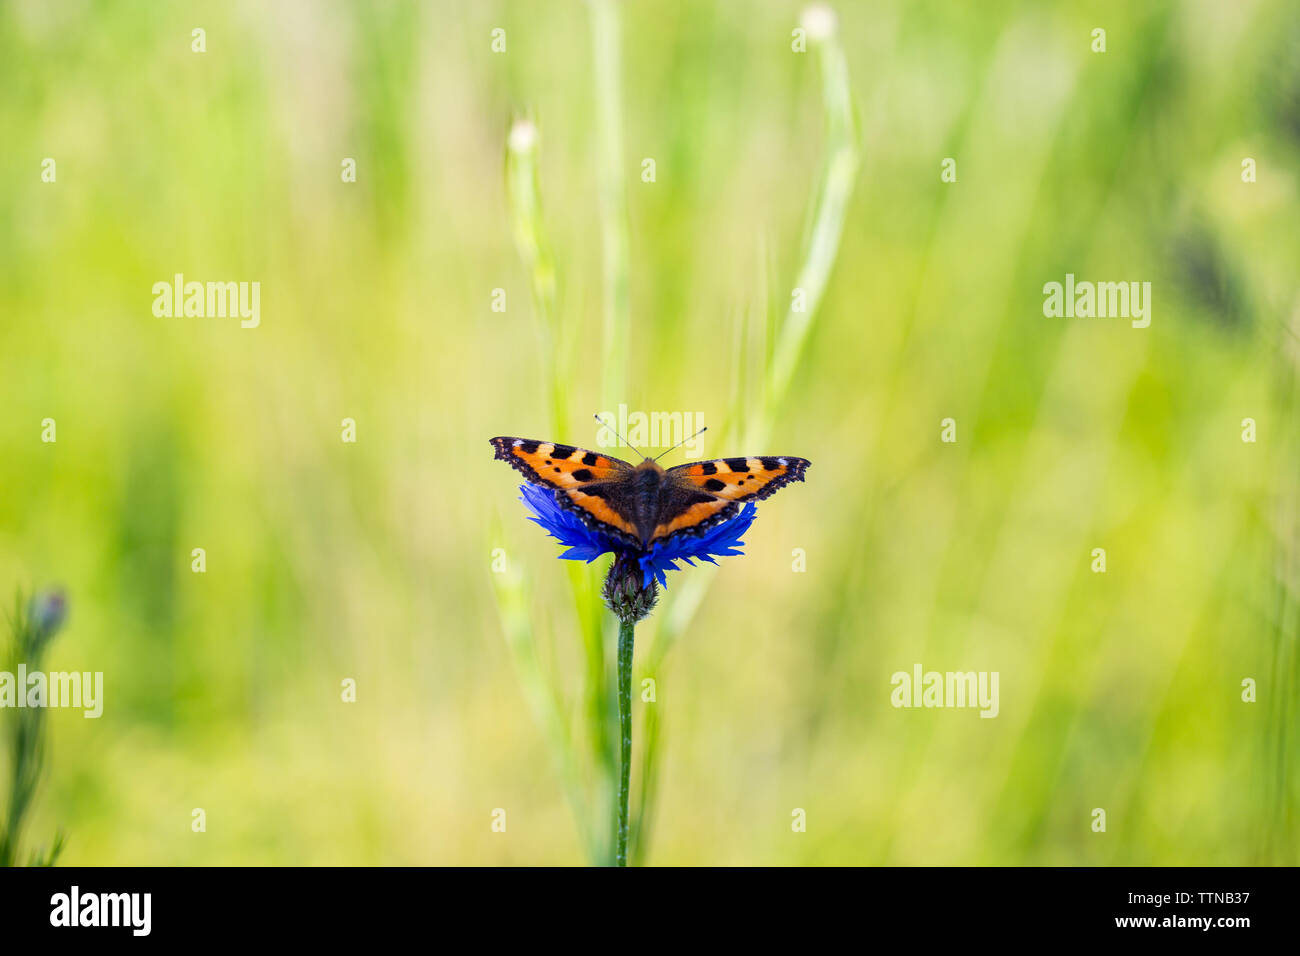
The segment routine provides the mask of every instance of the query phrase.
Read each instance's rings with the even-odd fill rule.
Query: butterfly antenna
[[[645,457],[643,453],[634,446],[615,429],[607,423],[597,414],[592,416],[617,437],[637,454]]]
[[[707,430],[707,426],[701,428],[695,433],[688,438],[685,438],[655,458],[655,461],[680,447],[700,434]]]

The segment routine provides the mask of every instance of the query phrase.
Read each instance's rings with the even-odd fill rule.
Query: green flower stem
[[[629,826],[630,770],[632,733],[631,724],[631,694],[634,639],[634,623],[623,621],[620,625],[618,645],[618,697],[620,732],[620,778],[618,794],[617,829],[615,866],[627,867]]]
[[[18,864],[18,848],[26,815],[34,795],[39,775],[42,729],[41,725],[42,709],[18,711],[15,717],[10,749],[14,752],[12,778],[8,802],[8,813],[3,833],[0,837],[0,867],[11,867]]]
[[[544,369],[548,393],[550,425],[553,431],[563,428],[568,418],[565,368],[554,368],[565,361],[567,346],[557,316],[557,272],[543,218],[538,161],[538,129],[529,119],[518,119],[507,137],[506,180],[508,201],[517,251],[529,274],[535,323],[541,352],[550,358]]]
[[[621,17],[618,3],[613,0],[590,0],[593,53],[593,74],[596,102],[594,125],[597,145],[596,162],[602,245],[604,324],[601,363],[604,373],[602,408],[613,408],[626,399],[630,315],[629,310],[629,229],[623,170]]]
[[[21,865],[20,844],[25,822],[32,805],[45,768],[45,707],[15,709],[9,717],[6,733],[11,772],[6,803],[7,812],[0,830],[0,868]],[[37,613],[35,600],[31,610],[20,594],[15,600],[15,611],[12,619],[13,639],[5,664],[12,673],[23,661],[33,673],[42,670],[45,649],[60,625],[60,620],[51,620],[48,613]],[[34,865],[41,865],[43,857],[38,853],[30,857]],[[58,851],[56,847],[49,857],[51,862]],[[38,595],[38,599],[49,601],[51,597]],[[26,693],[26,688],[19,688],[19,693]]]
[[[539,130],[532,120],[520,117],[514,122],[506,143],[506,181],[508,201],[516,247],[529,276],[539,353],[551,358],[541,366],[551,433],[562,434],[569,418],[567,384],[572,335],[560,320],[557,304],[557,268],[543,217],[539,165]],[[608,721],[609,686],[606,647],[599,604],[590,570],[577,565],[567,568],[587,666],[583,700],[600,787],[593,800],[602,808],[613,802],[614,752]],[[577,759],[562,705],[545,704],[541,709],[550,738],[562,731],[566,749],[557,755],[569,778],[566,784],[575,813],[586,833],[586,845],[593,864],[608,859],[603,827],[592,827],[582,798]],[[542,683],[531,695],[558,698],[560,693],[529,660],[519,660],[520,674]],[[521,638],[510,643],[513,649],[533,646]]]
[[[543,731],[579,828],[579,834],[589,858],[594,862],[605,859],[604,842],[591,824],[588,805],[583,793],[582,778],[559,692],[547,678],[539,658],[537,638],[529,611],[532,601],[526,580],[514,569],[504,573],[490,575],[503,632],[522,690],[535,722]]]
[[[763,413],[752,425],[747,439],[754,447],[766,443],[777,410],[784,401],[804,351],[814,318],[818,314],[838,251],[861,160],[861,152],[847,62],[832,19],[814,39],[821,70],[824,114],[827,132],[826,152],[816,190],[813,216],[795,286],[805,291],[805,307],[801,312],[790,309],[783,322],[772,355],[765,382]]]

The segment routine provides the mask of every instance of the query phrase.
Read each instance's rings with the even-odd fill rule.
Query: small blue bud
[[[37,640],[42,643],[49,640],[62,626],[66,619],[68,608],[66,596],[62,590],[56,589],[37,593],[31,600],[29,608],[29,619]]]

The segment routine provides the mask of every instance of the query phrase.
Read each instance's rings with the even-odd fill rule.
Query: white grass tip
[[[801,24],[807,32],[810,38],[816,40],[824,40],[834,35],[837,29],[838,21],[834,10],[828,5],[824,3],[814,3],[805,8],[801,15]]]
[[[509,131],[508,144],[511,151],[518,152],[525,152],[530,150],[535,146],[538,135],[537,127],[532,121],[524,119],[515,122]]]

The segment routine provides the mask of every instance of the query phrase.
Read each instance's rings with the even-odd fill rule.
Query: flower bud
[[[66,619],[68,607],[66,596],[61,590],[51,590],[35,594],[30,601],[28,615],[32,633],[32,641],[36,648],[42,647],[57,633]]]
[[[602,593],[607,607],[625,624],[634,624],[645,618],[654,609],[658,596],[658,583],[652,578],[646,583],[646,576],[636,555],[627,551],[618,551],[606,577]]]

